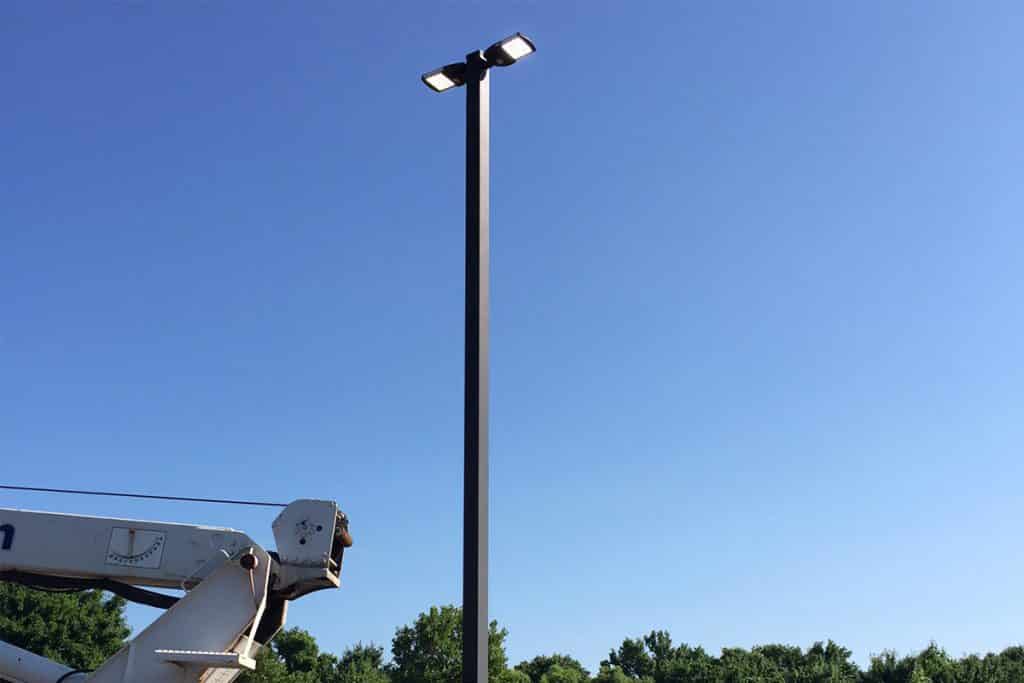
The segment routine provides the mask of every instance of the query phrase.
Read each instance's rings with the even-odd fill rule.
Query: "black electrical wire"
[[[283,508],[288,506],[284,503],[222,499],[186,497],[145,494],[64,489],[8,485],[0,485],[0,489],[20,491],[99,496],[176,501],[242,505],[249,506],[278,507]]]

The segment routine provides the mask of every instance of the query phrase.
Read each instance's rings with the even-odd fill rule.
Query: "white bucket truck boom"
[[[284,625],[287,602],[311,592],[339,586],[343,552],[351,543],[347,519],[332,500],[299,500],[287,505],[272,524],[277,551],[266,551],[245,534],[234,529],[51,513],[0,508],[0,580],[46,589],[103,589],[166,611],[94,672],[78,672],[0,641],[0,678],[21,683],[229,683],[245,669],[253,669],[255,652]],[[169,588],[185,590],[181,598],[148,589]]]

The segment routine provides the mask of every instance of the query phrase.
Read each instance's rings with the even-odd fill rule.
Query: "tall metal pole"
[[[467,91],[466,124],[465,394],[464,415],[464,524],[463,567],[463,683],[488,683],[488,487],[489,309],[489,74],[481,51],[467,54],[466,83]]]

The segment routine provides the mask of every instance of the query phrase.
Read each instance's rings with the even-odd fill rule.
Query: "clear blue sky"
[[[1024,290],[1024,88],[1024,10],[1015,2],[559,3],[5,3],[0,13],[0,449],[5,483],[273,499],[334,497],[350,515],[356,544],[346,558],[343,591],[310,596],[294,604],[289,618],[335,652],[358,640],[389,644],[395,628],[431,605],[460,601],[463,93],[431,94],[418,75],[518,29],[535,38],[539,53],[493,78],[492,615],[508,628],[512,662],[551,650],[572,653],[592,668],[623,638],[659,628],[706,648],[833,638],[854,649],[858,661],[886,647],[911,652],[934,639],[955,654],[1001,648],[1021,639]],[[2,494],[2,505],[234,526],[269,544],[272,511]]]

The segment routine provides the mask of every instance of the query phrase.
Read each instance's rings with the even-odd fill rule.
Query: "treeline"
[[[506,631],[492,621],[490,631],[489,679],[494,683],[1024,683],[1024,647],[1011,647],[1000,653],[954,659],[934,643],[918,654],[901,657],[890,651],[873,657],[866,671],[851,660],[851,651],[831,641],[815,643],[808,648],[780,645],[761,645],[749,649],[725,647],[717,657],[696,646],[674,645],[667,631],[654,631],[643,637],[625,639],[593,673],[571,656],[560,654],[542,655],[510,667],[505,652]],[[461,609],[448,605],[420,614],[414,623],[397,629],[391,645],[391,661],[386,663],[382,646],[358,644],[339,657],[320,652],[311,635],[297,628],[283,631],[259,657],[260,667],[244,679],[252,683],[454,683],[461,680]]]
[[[550,653],[511,666],[504,651],[508,632],[493,621],[490,626],[490,682],[495,683],[1024,683],[1024,647],[1011,647],[998,654],[952,658],[934,644],[917,654],[901,657],[889,651],[873,657],[865,671],[851,660],[851,651],[831,641],[814,644],[807,649],[783,645],[760,645],[750,649],[725,648],[716,656],[698,647],[674,644],[666,631],[655,631],[638,638],[626,638],[593,673],[570,655]],[[298,628],[285,629],[259,654],[257,670],[238,679],[247,683],[457,683],[461,678],[461,610],[452,606],[430,608],[411,624],[397,628],[387,660],[382,646],[358,644],[338,656],[320,650],[313,636]],[[43,655],[77,669],[92,670],[121,647],[130,633],[124,615],[125,601],[93,591],[57,594],[43,593],[0,582],[0,639]]]

